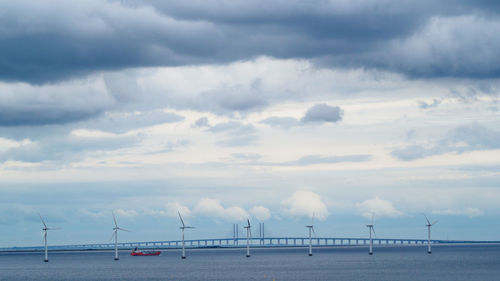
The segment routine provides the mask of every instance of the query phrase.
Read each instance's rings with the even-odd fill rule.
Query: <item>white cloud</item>
[[[165,216],[174,218],[178,218],[178,211],[182,216],[183,218],[187,218],[191,216],[192,214],[191,210],[187,207],[178,202],[168,202],[165,206],[165,208],[160,210],[148,209],[144,211],[145,216],[146,215],[157,216]]]
[[[356,206],[361,214],[363,216],[367,218],[371,218],[373,213],[377,217],[398,217],[403,215],[402,211],[397,210],[390,201],[385,200],[375,197],[376,198],[366,200],[360,203],[357,203]]]
[[[250,215],[243,209],[239,207],[235,206],[230,207],[226,208],[220,204],[219,200],[208,198],[202,198],[194,208],[194,212],[197,214],[209,217],[231,221],[239,221],[246,220]]]
[[[110,211],[91,211],[85,208],[80,208],[78,211],[78,215],[86,217],[90,217],[95,219],[97,218],[112,217],[112,215]]]
[[[282,207],[284,212],[288,215],[292,217],[305,217],[310,218],[314,215],[316,219],[323,220],[328,217],[328,210],[326,206],[319,195],[313,192],[307,191],[297,191],[290,197],[282,201]]]
[[[184,219],[184,217],[190,217],[191,215],[191,210],[187,207],[177,202],[168,202],[165,207],[166,211],[166,215],[172,217],[178,217],[178,213],[180,213]]]
[[[136,217],[140,214],[138,212],[134,210],[117,209],[115,210],[114,211],[115,215],[120,217],[131,218]]]
[[[271,214],[268,208],[261,206],[254,206],[249,211],[251,215],[257,219],[257,220],[262,221],[268,220],[271,216]]]
[[[112,211],[110,210],[94,211],[84,208],[80,208],[77,212],[79,216],[87,217],[95,219],[108,218],[112,221]],[[133,218],[139,216],[140,214],[135,210],[115,209],[113,211],[117,220],[121,218]]]
[[[241,208],[236,206],[234,206],[232,207],[226,208],[224,214],[224,218],[225,218],[232,221],[240,221],[245,220],[249,218],[249,216],[248,212]]]
[[[27,139],[21,140],[23,141],[18,141],[0,137],[0,152],[3,152],[9,150],[10,148],[14,148],[19,147],[25,145],[33,145],[33,143],[31,140]]]
[[[471,218],[474,217],[481,216],[484,214],[482,210],[481,209],[468,207],[468,208],[463,209],[461,210],[457,209],[453,209],[433,210],[432,213],[434,214],[443,215],[462,216],[466,216]]]

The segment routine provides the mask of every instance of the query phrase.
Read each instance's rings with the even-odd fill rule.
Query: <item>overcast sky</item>
[[[378,237],[426,238],[424,213],[433,220],[439,220],[433,231],[436,239],[500,239],[500,102],[500,5],[498,1],[397,1],[381,0],[241,1],[235,0],[137,1],[133,0],[111,1],[26,1],[0,1],[0,238],[0,246],[41,244],[39,212],[51,226],[63,228],[50,234],[51,244],[107,242],[112,231],[112,209],[123,227],[134,231],[120,236],[125,241],[166,240],[179,239],[177,210],[197,229],[185,234],[187,238],[232,237],[232,223],[266,222],[266,236],[305,236],[313,212],[318,236],[339,237],[367,237],[366,223],[374,212]]]

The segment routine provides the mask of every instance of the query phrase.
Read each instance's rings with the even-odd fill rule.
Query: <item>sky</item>
[[[375,228],[378,238],[426,238],[425,215],[437,223],[433,228],[434,239],[500,240],[500,97],[500,5],[498,1],[424,1],[353,0],[267,1],[213,0],[31,1],[0,1],[0,247],[35,245],[41,244],[39,212],[50,226],[62,228],[49,234],[49,244],[108,243],[113,228],[112,209],[120,226],[133,232],[119,234],[122,241],[176,240],[180,238],[178,211],[187,223],[197,228],[186,233],[186,239],[232,237],[232,224],[239,224],[241,234],[247,217],[252,223],[254,236],[258,235],[258,223],[265,222],[266,236],[306,236],[312,214],[318,237],[367,237],[371,214],[375,213]]]

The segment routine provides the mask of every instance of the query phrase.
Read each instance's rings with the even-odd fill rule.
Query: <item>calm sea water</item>
[[[431,255],[427,255],[425,247],[420,246],[404,247],[387,247],[375,248],[374,256],[368,256],[366,248],[349,247],[315,248],[313,257],[307,256],[307,248],[253,249],[251,258],[245,258],[245,249],[217,249],[187,250],[187,260],[180,260],[180,250],[165,250],[160,257],[132,257],[126,252],[120,252],[120,261],[113,261],[113,252],[77,252],[49,253],[50,263],[44,263],[42,253],[0,253],[0,280],[46,280],[50,281],[63,280],[277,280],[373,280],[387,281],[391,280],[404,281],[410,280],[475,281],[500,280],[500,245],[487,245],[459,246],[435,246]]]

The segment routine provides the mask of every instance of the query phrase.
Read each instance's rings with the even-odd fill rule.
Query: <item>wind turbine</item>
[[[306,225],[305,227],[309,229],[309,256],[312,256],[312,234],[313,232],[315,236],[316,235],[313,224],[314,224],[314,214],[313,212],[311,223],[311,225]]]
[[[40,214],[39,215],[39,216],[42,222],[43,226],[44,226],[42,230],[44,231],[43,238],[44,242],[45,252],[44,262],[48,262],[48,251],[47,240],[47,236],[48,230],[56,230],[60,228],[51,228],[47,227],[47,226]]]
[[[182,227],[179,228],[182,230],[182,254],[181,258],[184,259],[186,258],[185,253],[185,247],[184,234],[184,230],[188,228],[195,228],[190,226],[185,226],[184,222],[181,216],[179,211],[178,210],[178,214],[182,224]]]
[[[435,225],[438,221],[435,221],[431,224],[429,220],[428,219],[424,213],[424,216],[427,222],[426,226],[428,229],[428,254],[430,254],[432,253],[431,246],[431,226]]]
[[[371,224],[369,224],[365,225],[369,228],[369,237],[370,241],[369,248],[369,255],[373,255],[373,246],[372,233],[373,231],[373,235],[376,236],[374,228],[374,213],[372,213],[372,215]]]
[[[250,257],[250,247],[251,231],[251,225],[249,221],[249,219],[247,219],[247,226],[243,227],[246,228],[247,232],[247,251],[246,256],[247,258]]]
[[[114,260],[119,260],[118,255],[118,244],[117,246],[118,241],[117,236],[118,230],[129,232],[131,231],[118,227],[117,222],[113,211],[112,210],[112,214],[114,222],[115,227],[113,229],[114,233],[112,234],[112,238],[111,238],[112,240],[114,235],[115,249],[115,255]]]

